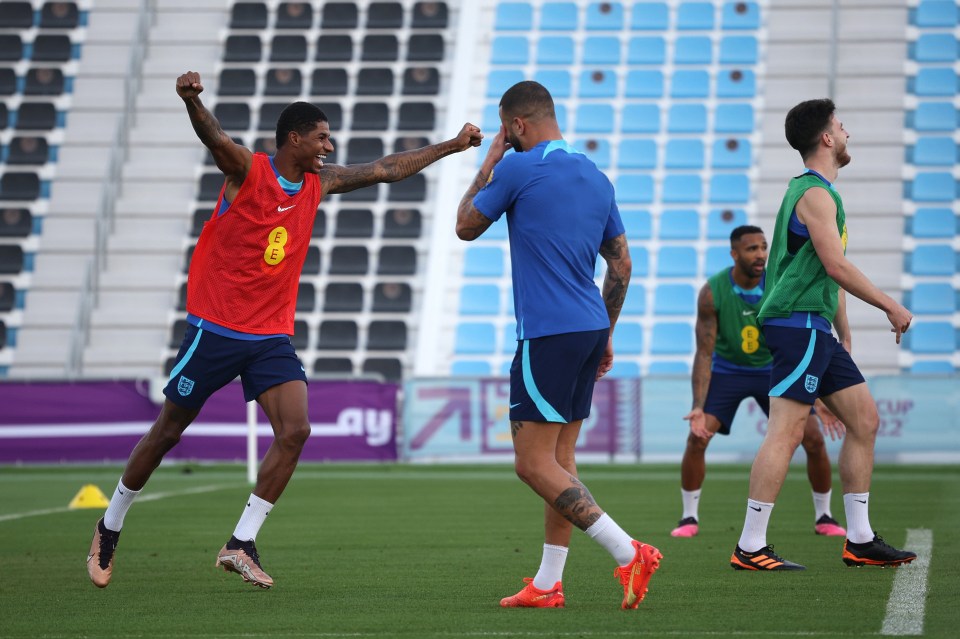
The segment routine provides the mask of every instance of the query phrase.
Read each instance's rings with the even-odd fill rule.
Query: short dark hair
[[[329,122],[326,114],[317,106],[303,101],[299,101],[290,104],[282,111],[278,119],[276,130],[276,145],[279,150],[285,143],[289,132],[294,131],[302,135],[306,134],[314,128],[318,122]]]
[[[826,98],[802,102],[793,107],[788,113],[785,120],[785,135],[790,146],[800,152],[802,158],[805,159],[816,150],[820,135],[829,128],[831,119],[836,109],[834,102]]]
[[[542,84],[534,81],[522,81],[515,84],[504,93],[499,103],[504,115],[510,118],[521,117],[533,120],[545,118],[556,118],[554,102],[550,93]]]
[[[750,234],[758,233],[763,234],[763,230],[757,226],[749,225],[742,225],[733,229],[730,235],[731,248],[733,248],[734,244],[740,240],[743,235]]]

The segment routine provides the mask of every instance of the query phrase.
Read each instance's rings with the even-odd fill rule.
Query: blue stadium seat
[[[554,104],[557,122],[561,132],[566,133],[567,129],[568,114],[566,105],[562,103],[558,104]]]
[[[627,294],[622,308],[621,313],[625,315],[644,315],[646,311],[646,290],[642,283],[631,283],[627,291]]]
[[[531,4],[527,2],[502,2],[497,5],[495,21],[495,29],[500,30],[530,31],[533,26],[533,8]]]
[[[722,29],[727,30],[757,30],[760,24],[759,9],[757,2],[736,2],[728,1],[723,3],[721,21]]]
[[[907,91],[920,97],[949,97],[957,94],[958,82],[957,74],[951,67],[921,67],[917,72],[916,76],[907,78]]]
[[[579,87],[578,96],[584,98],[611,98],[616,97],[618,90],[617,73],[612,69],[587,70],[581,71],[579,78]]]
[[[697,273],[697,253],[695,248],[687,246],[680,247],[674,246],[660,247],[658,255],[656,273],[658,277],[695,277]]]
[[[699,203],[702,198],[702,181],[699,174],[667,174],[664,178],[662,185],[662,202],[674,204],[678,203],[693,204]]]
[[[627,64],[654,64],[659,65],[665,63],[665,42],[663,38],[658,36],[638,36],[630,39],[628,43]]]
[[[653,202],[654,190],[653,176],[646,175],[622,174],[616,177],[615,188],[618,203],[633,204],[649,204]]]
[[[953,27],[957,25],[958,21],[958,8],[955,2],[950,0],[922,0],[913,12],[911,12],[911,23],[919,27]]]
[[[610,141],[603,139],[588,138],[578,140],[574,146],[583,153],[596,164],[599,169],[604,170],[610,168]]]
[[[907,114],[906,127],[925,132],[951,132],[958,128],[960,121],[957,109],[949,102],[920,102],[915,110]]]
[[[624,133],[658,133],[660,130],[660,113],[658,105],[654,104],[634,104],[625,104],[622,111],[620,131]]]
[[[659,284],[656,288],[654,294],[654,315],[695,315],[696,292],[693,286],[689,284]]]
[[[905,183],[905,197],[918,202],[946,202],[953,201],[957,196],[957,184],[952,174],[945,172],[926,172],[916,174],[913,183]]]
[[[675,70],[671,78],[671,83],[670,96],[673,98],[705,98],[709,96],[710,92],[710,80],[709,73],[704,70]]]
[[[529,41],[527,37],[523,36],[496,36],[491,46],[492,55],[490,60],[494,64],[503,64],[522,65],[527,63],[529,58]]]
[[[913,290],[905,293],[904,305],[916,314],[953,314],[957,309],[957,299],[958,293],[949,282],[923,282],[915,284]],[[909,292],[909,299],[906,298]]]
[[[745,211],[741,209],[714,209],[709,212],[707,219],[707,232],[706,236],[708,240],[728,240],[733,229],[739,226],[747,224],[747,217]]]
[[[752,147],[751,142],[747,139],[737,139],[731,138],[723,140],[717,140],[713,143],[711,164],[712,168],[749,168],[752,164]]]
[[[704,153],[703,142],[699,139],[674,138],[668,140],[666,145],[664,166],[669,169],[702,169],[704,165]]]
[[[488,73],[488,85],[486,95],[489,98],[495,98],[499,99],[505,91],[518,82],[525,80],[524,72],[520,70],[493,70]]]
[[[631,30],[655,30],[664,31],[668,29],[669,25],[669,10],[667,4],[663,2],[646,2],[642,3],[633,3],[631,14]]]
[[[754,131],[754,111],[752,105],[748,104],[718,104],[715,110],[715,119],[714,130],[718,133],[749,133]]]
[[[654,70],[631,70],[627,73],[625,93],[626,97],[633,98],[659,98],[663,96],[663,90],[664,80],[663,75],[660,71]]]
[[[635,322],[618,321],[614,335],[614,350],[615,354],[626,355],[638,355],[642,354],[643,348],[643,328],[639,323]]]
[[[689,375],[690,371],[689,365],[683,361],[671,361],[657,360],[650,363],[647,374],[655,376],[660,375]]]
[[[711,246],[707,248],[705,256],[704,275],[708,277],[734,264],[730,252],[729,246]]]
[[[497,241],[506,240],[508,237],[508,230],[505,216],[502,216],[501,218],[489,226],[485,232],[480,236],[479,240]]]
[[[539,39],[537,46],[537,64],[549,64],[572,65],[574,61],[574,42],[572,38],[568,36],[544,36]]]
[[[622,140],[619,146],[618,163],[618,168],[625,169],[654,169],[657,165],[657,146],[655,141],[649,138],[637,139],[627,138]]]
[[[493,324],[488,322],[470,322],[459,324],[456,330],[454,352],[458,354],[493,354],[495,347],[495,328]]]
[[[502,333],[502,338],[503,338],[500,351],[504,354],[512,354],[516,352],[517,346],[517,328],[515,320],[505,323]]]
[[[580,104],[577,108],[576,114],[575,131],[579,133],[611,133],[613,129],[614,115],[613,106],[609,104]]]
[[[957,256],[950,244],[931,244],[917,246],[912,253],[905,255],[905,270],[913,275],[948,276],[954,275],[957,269]]]
[[[613,30],[618,31],[622,29],[624,21],[623,18],[624,10],[623,5],[619,2],[592,2],[587,6],[586,13],[586,30]]]
[[[541,69],[535,72],[533,79],[541,84],[548,89],[554,98],[567,98],[571,96],[572,88],[572,84],[569,72],[565,70]]]
[[[911,326],[909,331],[903,335],[907,340],[909,349],[914,353],[929,354],[951,354],[958,349],[957,331],[950,322],[920,322]]]
[[[651,238],[652,219],[649,211],[640,209],[625,209],[621,208],[620,213],[625,229],[625,233],[628,240],[647,240]]]
[[[950,208],[918,208],[912,218],[910,232],[916,238],[953,238],[960,230],[957,217]]]
[[[659,216],[659,238],[665,240],[695,240],[700,238],[700,223],[698,211],[689,209],[666,209]]]
[[[478,377],[491,376],[491,368],[490,363],[486,361],[470,360],[458,360],[454,361],[451,367],[451,376]]]
[[[691,326],[686,323],[665,322],[654,324],[651,338],[650,351],[651,355],[685,355],[693,352],[693,331]]]
[[[617,65],[620,63],[620,49],[621,47],[619,38],[608,36],[588,36],[584,42],[583,47],[582,64]]]
[[[718,174],[712,176],[710,182],[710,202],[715,203],[745,203],[749,200],[750,194],[750,184],[748,176],[743,174]]]
[[[635,246],[631,248],[632,268],[632,275],[634,278],[645,277],[649,274],[649,254],[648,249],[642,246],[638,247]]]
[[[946,33],[924,33],[919,36],[916,41],[909,45],[909,54],[912,59],[919,62],[953,62],[957,60],[958,54],[958,41],[954,35]]]
[[[710,38],[706,36],[679,36],[674,43],[674,64],[711,64],[713,56],[713,44]]]
[[[499,108],[497,104],[487,104],[484,108],[481,124],[483,131],[490,132],[495,134],[498,131],[501,124],[499,113]]]
[[[706,107],[702,104],[672,104],[668,112],[668,118],[667,131],[670,133],[705,133],[707,128],[707,112]]]
[[[502,249],[498,247],[470,246],[465,249],[463,275],[470,277],[502,277],[504,273],[504,254]]]
[[[912,374],[933,374],[937,375],[944,374],[954,374],[956,370],[950,361],[936,360],[920,360],[914,362],[908,371]]]
[[[717,77],[716,96],[719,98],[751,98],[755,96],[756,86],[755,73],[751,70],[737,70],[723,71],[719,72]]]
[[[578,28],[578,9],[575,3],[571,2],[547,2],[542,5],[540,12],[540,29],[546,31],[551,30],[574,31]]]
[[[500,315],[500,291],[498,286],[494,284],[466,284],[461,287],[459,309],[460,315]]]
[[[915,145],[907,148],[907,161],[918,166],[952,166],[958,162],[958,148],[952,137],[925,137],[917,137]]]
[[[758,44],[757,40],[754,36],[740,35],[735,36],[729,35],[723,37],[720,42],[719,62],[722,64],[747,64],[752,65],[757,63],[758,59]]]
[[[640,377],[640,368],[638,363],[634,361],[625,361],[622,359],[615,359],[613,367],[606,377],[617,379],[620,378],[635,378]]]
[[[712,30],[714,26],[714,7],[712,3],[706,2],[681,2],[678,7],[676,28],[679,30]]]

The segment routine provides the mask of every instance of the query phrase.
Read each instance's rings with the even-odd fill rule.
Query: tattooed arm
[[[502,159],[504,154],[511,146],[507,140],[505,128],[501,125],[500,131],[493,139],[479,171],[461,199],[458,209],[456,229],[457,236],[462,240],[471,241],[477,238],[489,228],[493,221],[475,208],[473,204],[473,199],[489,180],[497,163]]]
[[[607,265],[607,271],[603,280],[602,295],[610,321],[610,335],[605,352],[601,360],[597,375],[597,380],[611,370],[614,356],[613,347],[613,332],[624,302],[632,271],[632,262],[625,236],[621,234],[604,242],[600,248],[600,253]]]
[[[703,410],[711,378],[711,366],[718,327],[718,319],[711,288],[708,283],[703,285],[698,297],[698,312],[695,330],[696,336],[696,351],[693,364],[692,383],[693,403],[691,411],[683,418],[690,422],[691,432],[697,437],[708,439],[714,434],[706,428],[706,420]]]
[[[344,193],[376,184],[395,182],[416,174],[431,164],[444,157],[480,145],[482,136],[478,127],[469,123],[464,125],[457,137],[447,141],[413,150],[392,154],[370,163],[343,166],[339,165],[324,165],[320,172],[323,194]]]

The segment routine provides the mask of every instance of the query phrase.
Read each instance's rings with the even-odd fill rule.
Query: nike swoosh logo
[[[758,512],[761,512],[762,510],[761,508],[757,507],[750,506],[751,509]]]
[[[856,499],[853,501],[857,501],[855,502],[865,504],[868,502],[865,500],[860,500]]]
[[[515,404],[510,404],[510,407],[511,409],[516,407],[522,404],[522,402],[519,402]]]
[[[122,495],[126,494],[122,490],[118,489],[118,493],[121,495]]]
[[[756,312],[752,310],[746,311],[748,310],[745,310],[741,312],[743,316],[749,316],[754,314]]]
[[[293,208],[297,205],[293,205],[286,207],[282,207],[278,205],[277,209],[279,213]]]

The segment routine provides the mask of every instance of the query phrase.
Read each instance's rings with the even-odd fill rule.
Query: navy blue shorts
[[[199,409],[213,393],[240,376],[246,401],[252,401],[269,388],[288,381],[299,380],[306,382],[305,371],[288,337],[275,337],[262,340],[241,340],[224,337],[190,325],[186,333],[164,392],[169,401],[185,408]]]
[[[719,434],[726,435],[730,433],[732,423],[741,402],[749,397],[753,397],[765,414],[769,416],[769,399],[770,377],[766,374],[745,374],[717,373],[712,373],[703,411],[715,417],[720,423]]]
[[[608,341],[609,329],[568,333],[519,341],[510,371],[511,382],[509,420],[516,421],[569,423],[589,417],[597,371]]]
[[[812,405],[816,399],[864,382],[864,378],[849,354],[832,334],[812,328],[797,328],[767,325],[762,327],[766,343],[773,357],[773,370],[771,374],[769,396],[774,397],[784,397]]]

